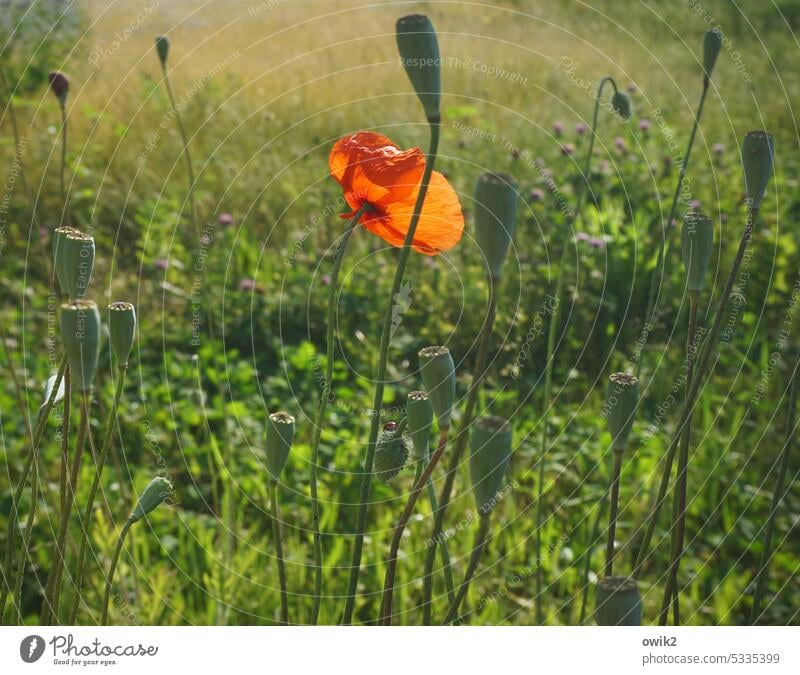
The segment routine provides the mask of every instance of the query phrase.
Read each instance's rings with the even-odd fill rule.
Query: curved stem
[[[195,180],[189,148],[188,137],[183,126],[182,119],[173,94],[167,70],[165,64],[162,65],[164,80],[171,106],[182,141],[183,147],[183,152],[186,162],[189,184],[188,196],[190,209],[190,218],[195,235],[199,236],[200,230],[197,220],[194,197]]]
[[[607,538],[604,572],[605,577],[611,577],[613,573],[614,546],[618,514],[620,477],[623,454],[623,450],[616,448],[613,450],[614,458],[614,462],[610,487],[610,501],[609,524]]]
[[[270,496],[273,537],[274,539],[279,576],[280,592],[281,612],[280,616],[282,625],[288,625],[289,621],[288,616],[288,600],[285,567],[280,528],[280,515],[277,497],[278,482],[270,479]]]
[[[583,171],[583,180],[577,196],[575,208],[568,222],[562,247],[556,282],[555,301],[548,329],[547,352],[545,367],[544,409],[541,431],[536,501],[536,520],[535,559],[541,562],[543,518],[544,469],[548,435],[548,425],[552,394],[552,381],[556,331],[560,320],[561,298],[563,290],[563,279],[569,248],[567,244],[567,237],[574,228],[579,219],[582,206],[589,183],[591,162],[596,135],[601,98],[605,84],[610,83],[616,93],[616,84],[612,78],[604,77],[599,83],[596,96],[589,144]],[[535,606],[536,622],[541,625],[543,621],[542,596],[542,586],[543,576],[542,565],[538,563],[536,571],[536,587]]]
[[[687,496],[687,480],[692,418],[693,411],[690,411],[681,441],[678,462],[674,500],[674,508],[672,528],[673,538],[672,551],[667,580],[665,587],[659,619],[659,625],[666,626],[670,602],[672,602],[674,625],[679,625],[679,595],[677,591],[677,576],[682,555],[685,535],[685,516]],[[699,298],[697,292],[689,292],[690,305],[687,336],[686,354],[687,364],[687,395],[689,383],[693,376],[694,352],[693,347],[696,335]]]
[[[478,531],[476,535],[471,555],[465,575],[454,602],[450,606],[447,616],[444,623],[446,625],[451,623],[457,619],[460,606],[466,596],[470,584],[479,563],[489,530],[490,520],[490,516],[487,512],[486,514],[481,514]]]
[[[343,620],[344,625],[351,623],[354,609],[359,577],[369,497],[370,493],[376,444],[380,428],[381,417],[380,412],[382,406],[389,348],[391,338],[392,302],[400,289],[411,248],[437,155],[440,133],[440,122],[430,120],[430,147],[426,159],[426,163],[409,228],[400,252],[390,295],[390,301],[385,312],[380,341],[380,346],[370,433],[362,473],[355,535]]]
[[[350,238],[359,220],[370,207],[365,203],[354,215],[343,234],[335,255],[329,288],[326,321],[326,373],[315,424],[311,453],[311,471],[310,482],[314,547],[315,581],[311,621],[311,625],[317,625],[320,610],[323,578],[322,571],[322,553],[320,519],[320,508],[318,496],[318,479],[319,447],[328,403],[331,395],[334,365],[335,307],[339,273],[344,255]]]
[[[786,439],[781,452],[780,464],[772,499],[769,515],[765,526],[762,547],[758,569],[755,579],[755,586],[749,624],[754,626],[760,618],[761,605],[768,568],[773,554],[772,544],[773,534],[777,513],[786,492],[786,481],[790,450],[794,443],[796,412],[798,389],[800,378],[797,364],[792,376],[790,387],[789,406],[787,412]]]
[[[657,283],[662,273],[662,269],[665,256],[665,245],[668,239],[669,229],[672,225],[680,199],[681,189],[688,169],[692,148],[701,118],[705,100],[710,84],[708,77],[704,75],[703,88],[695,115],[693,125],[688,142],[685,156],[681,163],[678,179],[666,224],[664,228],[665,236],[660,246],[656,264],[651,274],[648,296],[648,303],[645,315],[645,330],[640,341],[641,345],[638,360],[636,366],[636,376],[639,376],[644,353],[644,349],[652,327],[655,322],[655,315],[657,311]]]
[[[748,203],[748,217],[738,248],[722,293],[720,297],[712,327],[705,337],[697,359],[692,380],[689,384],[687,397],[681,409],[678,423],[666,452],[665,461],[658,493],[654,503],[648,514],[643,536],[633,568],[632,576],[637,577],[649,553],[649,548],[661,508],[668,489],[672,465],[677,448],[689,416],[696,401],[705,376],[710,359],[711,353],[715,351],[716,343],[719,336],[724,311],[730,298],[731,292],[746,250],[752,235],[753,227],[758,215],[758,209],[752,208]]]
[[[433,541],[444,540],[442,535],[446,513],[451,497],[457,471],[467,444],[470,427],[475,415],[475,409],[486,373],[489,348],[495,322],[499,280],[488,277],[489,291],[487,314],[481,329],[472,382],[468,391],[463,417],[455,440],[443,486],[438,503],[438,508],[434,510],[434,524],[432,537]],[[426,592],[424,587],[423,606],[429,623],[432,586],[432,576],[436,552],[435,547],[431,547],[427,552],[424,571],[426,583],[431,580]]]
[[[61,361],[54,385],[48,398],[40,412],[33,435],[33,442],[14,495],[9,515],[7,539],[4,563],[3,569],[8,576],[8,583],[4,584],[0,597],[0,623],[4,624],[7,600],[10,592],[10,577],[14,561],[15,543],[19,505],[28,477],[33,465],[46,424],[55,401],[58,390],[68,368],[66,354]]]
[[[83,448],[88,428],[90,399],[91,393],[86,391],[81,393],[82,402],[80,418],[76,441],[75,452],[70,470],[64,512],[60,514],[59,530],[56,545],[56,556],[50,574],[44,600],[42,606],[40,623],[44,625],[51,620],[58,622],[58,615],[62,574],[65,563],[67,533],[77,489],[78,480],[82,463]]]
[[[439,461],[446,448],[449,434],[449,428],[441,428],[437,448],[416,482],[409,496],[408,500],[395,529],[391,544],[385,577],[380,615],[380,624],[390,626],[392,617],[392,607],[395,577],[399,548],[403,533],[412,514],[416,503],[421,492]]]
[[[25,533],[23,537],[22,555],[19,560],[16,575],[15,583],[14,602],[17,609],[17,614],[18,624],[23,624],[22,607],[21,599],[23,578],[26,564],[30,551],[30,543],[35,519],[39,485],[38,482],[38,452],[33,462],[30,495],[30,504]]]
[[[100,625],[108,625],[108,614],[110,597],[114,574],[116,569],[123,545],[127,534],[133,523],[129,518],[121,529],[111,562],[106,582],[102,613]]]
[[[78,559],[76,568],[75,595],[69,617],[69,624],[73,625],[76,620],[81,600],[82,585],[85,571],[85,558],[93,521],[93,511],[94,501],[102,479],[102,475],[118,414],[119,405],[124,386],[127,366],[120,366],[115,394],[110,417],[106,429],[101,448],[96,460],[96,472],[90,490],[84,514]]]

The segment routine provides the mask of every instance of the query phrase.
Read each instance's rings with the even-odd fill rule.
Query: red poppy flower
[[[338,140],[334,145],[329,158],[330,173],[343,188],[345,200],[354,211],[341,217],[350,218],[366,203],[372,208],[359,219],[361,225],[394,246],[402,246],[408,231],[425,166],[425,157],[419,147],[401,151],[389,138],[373,132],[361,131]],[[434,171],[432,175],[412,244],[415,251],[432,256],[451,248],[461,239],[464,225],[462,210],[456,193],[442,174]]]

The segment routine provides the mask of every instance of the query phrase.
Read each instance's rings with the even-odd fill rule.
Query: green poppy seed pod
[[[62,305],[60,316],[61,337],[69,363],[72,388],[78,391],[86,391],[92,388],[97,364],[101,329],[100,317],[97,305],[91,301],[81,300],[68,304]]]
[[[703,65],[705,77],[710,79],[711,75],[719,54],[722,47],[722,34],[717,28],[705,31],[703,50]]]
[[[706,287],[706,276],[708,271],[713,248],[713,222],[708,216],[697,213],[688,213],[684,219],[681,235],[682,256],[687,278],[687,287],[690,292],[701,292]]]
[[[165,478],[159,476],[150,481],[140,496],[138,501],[133,511],[129,517],[130,522],[136,522],[151,512],[173,494],[174,490],[172,483]]]
[[[58,99],[60,104],[63,106],[65,105],[69,89],[69,79],[65,74],[59,71],[51,71],[48,76],[49,84],[51,89]]]
[[[642,605],[637,583],[634,579],[626,577],[604,577],[599,579],[596,590],[595,601],[595,620],[598,626],[641,626]]]
[[[764,131],[751,131],[746,134],[742,146],[742,159],[746,193],[753,209],[759,208],[769,182],[772,176],[774,167],[774,140],[772,135]]]
[[[95,242],[92,236],[77,231],[67,233],[60,237],[57,243],[55,264],[62,292],[69,296],[73,300],[82,299],[87,293],[93,269],[95,254]]]
[[[136,327],[136,317],[134,305],[126,302],[115,302],[108,306],[109,314],[109,328],[111,348],[119,367],[127,367],[128,359],[133,345]]]
[[[292,444],[295,428],[295,418],[287,413],[283,412],[277,412],[269,415],[266,436],[266,452],[268,472],[273,480],[278,481],[287,460]]]
[[[413,391],[408,394],[406,406],[407,427],[411,438],[416,459],[424,459],[428,454],[434,411],[428,395],[425,391]]]
[[[448,348],[443,346],[431,346],[421,349],[418,354],[422,381],[427,392],[438,421],[440,429],[448,429],[455,397],[455,372],[453,360]]]
[[[405,466],[408,458],[408,448],[401,429],[394,423],[390,423],[385,426],[378,439],[375,451],[373,471],[377,478],[385,483],[389,483]]]
[[[66,293],[65,287],[66,283],[66,276],[65,272],[66,266],[64,263],[64,243],[67,236],[76,235],[81,235],[81,232],[75,228],[67,226],[55,228],[53,238],[53,256],[54,266],[59,285],[63,293]]]
[[[621,91],[616,91],[612,97],[612,106],[615,112],[624,120],[628,120],[632,115],[632,103],[630,97],[625,93]]]
[[[510,423],[505,419],[495,416],[487,416],[477,419],[473,426],[470,437],[471,452],[470,457],[470,473],[473,492],[478,510],[485,515],[492,510],[497,500],[497,495],[500,490],[509,465],[512,452],[512,432]]]
[[[486,172],[478,178],[475,189],[475,230],[477,242],[485,258],[492,278],[498,279],[512,239],[515,233],[517,201],[517,186],[515,180],[508,174]]]
[[[639,398],[638,378],[628,373],[619,372],[610,375],[606,401],[606,418],[608,429],[612,437],[613,450],[618,451],[624,451],[631,431]]]
[[[170,41],[168,37],[164,35],[160,35],[155,38],[155,44],[157,52],[161,65],[165,70],[170,46]]]
[[[423,106],[428,122],[437,123],[441,118],[440,108],[441,94],[441,60],[436,32],[428,16],[415,14],[400,18],[396,24],[396,39],[401,62]]]

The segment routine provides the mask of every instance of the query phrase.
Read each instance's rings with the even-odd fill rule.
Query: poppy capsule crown
[[[59,101],[60,105],[65,106],[69,88],[69,79],[62,71],[53,71],[49,73],[48,78],[49,84],[52,91]]]
[[[470,476],[476,505],[480,513],[485,515],[491,512],[496,503],[497,495],[500,490],[509,465],[512,452],[512,431],[510,423],[505,419],[494,416],[480,418],[474,423],[470,437],[471,450],[470,459]]]
[[[742,159],[746,194],[753,209],[759,209],[769,181],[773,175],[774,165],[774,141],[773,136],[765,131],[751,131],[745,135],[742,146]]]
[[[628,120],[632,115],[632,103],[630,97],[625,93],[621,91],[616,91],[612,97],[612,106],[615,112],[624,120]]]
[[[427,393],[423,391],[413,391],[408,394],[406,406],[407,427],[411,438],[416,459],[423,459],[427,456],[428,452],[434,412],[430,399]]]
[[[619,372],[610,375],[606,403],[606,418],[608,429],[612,437],[612,446],[615,451],[624,451],[631,431],[639,398],[638,378],[628,373]]]
[[[475,227],[476,239],[486,261],[492,279],[498,279],[510,244],[515,232],[517,204],[517,184],[510,175],[490,172],[482,175],[478,178],[475,189]]]
[[[703,50],[703,66],[706,80],[707,82],[710,78],[722,46],[722,34],[717,28],[705,31]]]
[[[694,294],[700,292],[705,289],[706,279],[713,248],[713,223],[708,216],[697,213],[690,213],[685,217],[681,233],[682,257],[687,279],[687,289]]]
[[[432,346],[421,349],[418,354],[421,378],[428,394],[434,411],[437,417],[440,430],[449,429],[453,403],[455,396],[455,372],[452,356],[447,347],[441,346]]]
[[[173,494],[174,490],[172,483],[165,478],[159,476],[150,481],[142,493],[134,509],[129,518],[130,522],[136,522],[151,512]]]
[[[441,120],[440,106],[441,96],[441,60],[436,32],[428,16],[416,14],[400,18],[396,24],[396,41],[402,64],[423,106],[428,122],[437,123]]]
[[[91,301],[80,300],[69,304],[62,305],[60,316],[61,339],[69,362],[72,387],[78,391],[89,391],[92,387],[97,364],[101,329],[99,312],[96,304]]]
[[[270,476],[274,481],[278,481],[287,460],[292,444],[295,428],[295,418],[287,413],[283,412],[277,412],[269,415],[268,419],[266,437],[266,448],[267,468]]]
[[[170,45],[170,41],[168,37],[164,35],[160,35],[155,38],[155,43],[156,49],[162,68],[166,70],[166,66]]]
[[[131,303],[123,302],[115,302],[108,307],[109,315],[109,331],[111,348],[119,367],[126,367],[135,336],[136,320],[135,308]]]
[[[604,577],[599,579],[596,589],[595,604],[595,620],[598,626],[641,626],[642,605],[637,583],[634,579],[625,577]]]

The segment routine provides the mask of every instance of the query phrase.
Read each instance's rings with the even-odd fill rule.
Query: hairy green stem
[[[329,399],[331,395],[334,365],[335,337],[335,307],[339,273],[349,239],[360,219],[370,207],[367,203],[357,211],[343,234],[335,255],[329,286],[326,321],[326,371],[323,389],[321,395],[315,425],[311,451],[311,470],[310,483],[314,548],[315,581],[311,620],[311,625],[317,625],[320,610],[323,580],[321,530],[320,525],[320,506],[318,496],[318,478],[319,448]]]
[[[685,523],[687,495],[687,485],[691,430],[693,411],[690,411],[682,437],[679,451],[674,502],[672,530],[673,537],[672,552],[659,618],[659,625],[666,626],[670,603],[672,601],[674,625],[679,625],[679,597],[677,579],[685,535]],[[699,299],[697,292],[689,292],[690,305],[686,351],[687,367],[687,395],[689,383],[693,376],[694,352],[693,348],[696,334]]]
[[[119,406],[123,390],[127,366],[120,366],[117,384],[110,417],[105,432],[101,448],[96,459],[96,472],[90,490],[85,510],[76,570],[75,587],[75,595],[69,617],[69,624],[74,626],[80,606],[82,588],[85,570],[86,551],[90,540],[93,520],[93,513],[94,501],[102,479],[102,475],[118,414]]]
[[[281,605],[280,616],[280,621],[282,625],[288,625],[289,621],[288,614],[288,601],[285,566],[280,527],[280,515],[277,496],[278,485],[276,481],[270,479],[270,495],[272,528],[278,568],[280,589],[280,601]]]
[[[605,577],[611,577],[613,573],[613,561],[615,549],[614,545],[618,515],[619,499],[619,487],[623,453],[622,449],[615,448],[613,451],[614,457],[614,462],[610,487],[610,501],[609,524],[607,536],[606,553],[604,571]]]
[[[665,255],[665,246],[669,238],[669,232],[676,214],[678,204],[680,200],[681,191],[688,168],[693,145],[703,111],[704,104],[710,83],[709,77],[704,76],[702,91],[696,112],[685,155],[680,166],[678,179],[666,224],[664,228],[664,239],[660,245],[656,264],[651,274],[648,296],[648,303],[645,315],[645,326],[646,330],[642,337],[641,348],[636,366],[636,377],[640,374],[644,353],[644,348],[655,321],[655,315],[657,311],[657,295],[658,281],[661,276]]]
[[[586,617],[588,602],[588,593],[590,584],[588,582],[589,574],[591,567],[591,561],[594,548],[600,539],[600,526],[608,493],[608,489],[606,489],[597,504],[595,516],[587,548],[584,554],[584,560],[583,571],[581,577],[582,590],[581,591],[581,605],[578,625],[583,625]],[[541,560],[536,562],[541,565]]]
[[[472,382],[468,391],[464,412],[458,435],[456,436],[443,486],[438,503],[438,508],[434,510],[434,524],[432,537],[433,541],[444,540],[442,536],[446,512],[449,505],[458,468],[467,445],[470,427],[475,415],[475,410],[486,371],[490,343],[495,321],[499,279],[488,278],[489,292],[487,314],[481,329]],[[423,601],[424,610],[429,621],[431,611],[432,576],[436,552],[435,547],[431,547],[427,552],[424,571],[424,580],[431,581],[424,590]]]
[[[114,575],[126,536],[132,525],[133,521],[128,517],[120,532],[116,546],[113,555],[106,581],[105,591],[103,603],[103,607],[100,625],[108,625],[108,614],[110,598]]]
[[[385,625],[390,625],[392,620],[392,606],[398,553],[403,533],[413,512],[416,503],[422,491],[444,452],[447,445],[449,434],[449,427],[441,428],[437,449],[415,483],[393,534],[384,582],[383,595],[380,614],[380,624]]]
[[[690,413],[696,401],[720,332],[724,312],[745,253],[751,239],[753,228],[758,216],[758,209],[752,208],[749,203],[747,221],[733,262],[719,301],[712,327],[706,335],[701,347],[699,356],[695,361],[693,377],[688,386],[688,393],[681,409],[678,422],[665,455],[665,463],[657,496],[643,525],[644,532],[634,564],[632,576],[637,578],[649,553],[650,544],[669,484],[671,470],[677,448]]]
[[[458,617],[459,608],[467,593],[471,582],[480,560],[486,541],[489,530],[490,520],[490,516],[488,513],[482,514],[480,518],[478,531],[477,531],[470,558],[464,578],[460,586],[454,602],[450,606],[444,624],[446,625],[455,621]]]
[[[755,585],[749,623],[755,625],[760,617],[762,599],[768,570],[773,554],[772,542],[775,523],[778,510],[786,494],[786,481],[790,450],[794,443],[799,377],[797,363],[791,379],[789,401],[786,426],[785,442],[781,452],[780,464],[772,499],[769,515],[765,527],[758,569],[755,579]]]
[[[411,248],[437,155],[440,133],[440,121],[430,121],[430,146],[426,159],[426,163],[412,217],[399,257],[382,327],[377,371],[370,433],[362,473],[356,527],[343,620],[344,625],[351,623],[358,586],[369,498],[371,486],[375,451],[381,420],[380,410],[382,406],[390,341],[394,299],[400,289]]]

